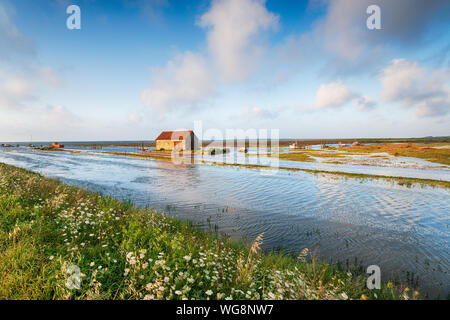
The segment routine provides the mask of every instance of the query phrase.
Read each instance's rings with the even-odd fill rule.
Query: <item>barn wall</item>
[[[186,149],[186,143],[183,139],[182,141],[173,141],[173,142],[174,147],[172,147],[178,151],[182,151]]]
[[[185,140],[176,140],[178,141],[170,140],[157,140],[156,143],[156,150],[162,150],[160,149],[169,150],[173,150],[176,145],[176,149],[181,151],[184,150],[194,150],[199,149],[199,144],[198,139],[194,134],[190,134],[192,135]]]
[[[192,149],[194,150],[198,150],[200,148],[199,143],[197,136],[196,137],[193,133],[193,138]]]
[[[168,140],[157,140],[156,143],[156,150],[162,150],[160,149],[169,150],[173,150],[174,145],[174,141]]]

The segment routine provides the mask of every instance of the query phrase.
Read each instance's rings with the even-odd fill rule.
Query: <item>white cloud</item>
[[[420,102],[417,106],[416,111],[417,116],[422,117],[438,117],[446,115],[450,113],[450,91],[447,87],[447,91],[445,95],[434,97],[429,99],[425,101]]]
[[[278,16],[268,11],[265,6],[265,0],[214,0],[209,11],[202,15],[198,23],[201,26],[209,29],[208,34],[208,43],[209,49],[216,63],[222,72],[226,80],[240,80],[246,77],[255,66],[257,61],[261,56],[264,50],[263,46],[258,41],[258,37],[262,30],[278,27]]]
[[[363,111],[368,111],[372,109],[376,106],[376,102],[370,98],[366,96],[360,94],[352,90],[345,84],[340,81],[336,81],[338,82],[334,82],[323,84],[320,86],[316,94],[316,100],[315,105],[316,109],[323,109],[338,108],[342,107],[351,102],[355,105],[358,110]]]
[[[199,53],[187,52],[178,55],[163,68],[155,69],[153,73],[152,85],[142,93],[142,100],[145,105],[161,113],[172,111],[176,109],[183,109],[195,107],[213,94],[220,77],[228,81],[241,80],[247,76],[255,66],[264,49],[260,41],[261,30],[277,27],[279,17],[267,11],[264,0],[214,0],[207,12],[200,17],[197,24],[202,27],[208,28],[207,38],[210,55],[206,57]],[[218,71],[214,70],[214,66],[218,66]]]
[[[56,88],[61,88],[64,84],[64,82],[59,73],[55,72],[52,68],[48,67],[42,67],[37,70],[37,71],[39,78],[47,84]]]
[[[145,90],[142,94],[142,100],[145,105],[162,113],[177,108],[194,106],[213,93],[213,80],[212,75],[206,61],[201,55],[190,52],[178,55],[175,59],[169,61],[166,67],[162,69],[155,70],[151,87]]]
[[[418,64],[409,60],[403,59],[396,59],[391,62],[391,64],[380,73],[379,78],[381,80],[383,88],[381,96],[387,100],[392,101],[401,101],[405,102],[409,100],[414,100],[414,96],[418,93],[416,90],[419,86],[419,84],[424,78],[426,74],[426,70],[418,66]]]
[[[315,37],[323,42],[325,49],[335,54],[344,59],[351,60],[356,59],[364,48],[365,41],[361,41],[361,33],[365,23],[364,19],[367,6],[363,1],[334,0],[336,1],[325,1],[328,5],[326,17],[318,23],[315,32]]]
[[[59,87],[63,86],[63,81],[58,73],[49,67],[42,67],[37,63],[35,55],[35,48],[31,42],[21,34],[11,19],[15,12],[13,7],[8,7],[8,11],[0,4],[0,105],[0,109],[14,109],[26,107],[28,102],[32,100],[37,100],[36,92],[40,89],[45,89],[46,86]]]
[[[432,1],[424,0],[328,0],[315,0],[316,3],[325,3],[327,7],[327,14],[317,25],[315,30],[317,38],[322,40],[325,48],[345,60],[352,61],[358,58],[365,49],[388,44],[415,45],[420,44],[427,36],[426,32],[431,23],[438,21],[435,17],[440,14],[443,22],[450,18],[450,3],[445,0],[436,0]],[[381,9],[381,30],[372,31],[367,29],[366,24],[367,17],[366,10],[369,5],[378,5]]]
[[[316,95],[316,107],[320,109],[341,107],[350,101],[355,97],[348,86],[339,81],[320,85]]]
[[[302,38],[301,54],[308,66],[315,64],[321,65],[321,75],[330,79],[357,76],[363,74],[375,73],[379,65],[386,63],[392,59],[392,53],[400,48],[407,50],[419,50],[432,44],[444,41],[445,33],[434,32],[434,30],[448,30],[450,26],[450,2],[446,0],[394,0],[310,0],[310,9],[316,10],[320,17],[314,21],[312,31]],[[369,5],[378,5],[381,9],[381,30],[369,30],[366,25],[367,16],[366,10]],[[307,52],[313,52],[312,56]]]
[[[31,42],[23,36],[14,24],[11,18],[15,11],[11,6],[7,12],[0,4],[0,128],[0,135],[3,140],[18,140],[27,139],[31,135],[43,137],[55,137],[70,133],[76,134],[80,132],[79,125],[82,120],[62,105],[54,106],[47,105],[41,101],[42,92],[50,87],[59,88],[63,85],[63,81],[58,73],[51,68],[40,64],[37,60],[35,54],[35,48]]]
[[[5,82],[4,89],[5,93],[11,96],[18,97],[22,97],[27,96],[31,85],[28,83],[23,79],[19,77],[11,76],[13,77],[7,77]]]
[[[34,115],[39,118],[41,126],[50,127],[54,130],[67,130],[70,128],[75,128],[79,127],[80,123],[82,122],[81,118],[76,115],[70,110],[64,106],[59,105],[57,106],[48,106],[44,108],[36,109]],[[48,125],[51,124],[51,126]]]
[[[277,117],[277,113],[265,108],[263,108],[259,106],[255,106],[253,107],[246,107],[242,108],[242,115],[246,118],[270,119],[275,119],[273,118]]]
[[[24,37],[18,30],[11,20],[10,17],[3,6],[0,5],[0,60],[10,60],[18,58],[25,55],[34,55],[34,49],[32,45],[29,40]]]
[[[28,141],[31,134],[35,140],[47,140],[60,139],[70,137],[74,138],[90,131],[84,126],[85,122],[66,107],[60,105],[58,106],[34,107],[25,107],[22,109],[14,109],[6,110],[0,108],[0,134],[1,140],[8,141]]]
[[[25,102],[34,99],[32,92],[33,86],[27,81],[21,77],[16,75],[5,73],[0,70],[0,109],[5,109],[22,108]]]
[[[51,68],[46,67],[35,70],[35,69],[28,70],[26,76],[11,73],[0,70],[0,108],[7,108],[11,109],[16,108],[22,108],[26,106],[27,102],[38,99],[36,92],[37,92],[39,88],[44,88],[48,85],[59,88],[64,84],[58,73],[54,72]]]
[[[132,124],[137,124],[141,123],[144,117],[144,114],[141,112],[133,112],[128,114],[128,122]]]
[[[359,96],[354,99],[354,102],[358,110],[363,111],[368,111],[374,108],[377,104],[375,101],[370,98],[366,96]]]
[[[450,76],[450,71],[436,70],[430,71],[420,66],[415,62],[405,59],[394,59],[389,66],[382,70],[378,77],[382,84],[381,97],[390,102],[396,102],[406,108],[416,108],[416,114],[420,117],[442,116],[450,113],[450,88],[449,84]]]

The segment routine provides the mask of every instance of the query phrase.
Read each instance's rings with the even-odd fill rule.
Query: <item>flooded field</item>
[[[450,192],[446,189],[426,187],[407,187],[381,180],[363,180],[343,178],[331,175],[300,172],[278,171],[274,173],[245,168],[216,166],[201,164],[185,164],[177,165],[163,161],[102,155],[91,153],[46,152],[23,148],[12,148],[3,153],[0,148],[0,161],[57,178],[64,182],[125,200],[130,200],[143,207],[153,207],[180,218],[189,219],[203,228],[226,233],[237,239],[243,238],[251,241],[264,231],[264,248],[297,252],[307,247],[318,256],[329,261],[340,261],[344,264],[362,263],[364,268],[372,264],[380,265],[384,280],[395,276],[403,281],[418,282],[420,291],[429,293],[430,297],[446,298],[450,292],[449,279],[449,232]],[[425,169],[409,167],[398,168],[287,161],[280,161],[279,166],[336,169],[348,171],[446,180],[450,180],[450,170],[442,168]],[[233,151],[231,155],[239,162],[248,162],[251,157]],[[218,161],[224,157],[212,156],[206,159]]]
[[[345,161],[341,158],[335,158],[343,163],[333,163],[334,158],[329,158],[313,157],[316,162],[305,162],[279,159],[275,157],[267,157],[266,154],[270,153],[271,150],[259,152],[260,156],[256,156],[256,148],[250,149],[247,155],[239,152],[233,147],[228,154],[211,156],[206,155],[202,155],[201,159],[207,161],[230,163],[264,165],[313,170],[321,170],[328,171],[390,176],[450,181],[450,166],[433,163],[422,159],[407,157],[394,157],[383,153],[383,159],[381,160],[373,155],[355,155],[347,156]],[[279,153],[297,152],[299,151],[291,151],[287,148],[280,148]],[[366,164],[371,161],[370,165]]]

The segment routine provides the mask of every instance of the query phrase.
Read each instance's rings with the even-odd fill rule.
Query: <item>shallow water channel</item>
[[[0,152],[0,161],[57,178],[66,183],[126,200],[130,200],[143,207],[152,207],[177,217],[190,220],[204,228],[226,233],[237,239],[250,241],[263,232],[263,248],[297,252],[307,247],[317,256],[326,260],[353,264],[357,260],[364,268],[373,264],[380,266],[383,279],[397,277],[404,281],[413,277],[418,280],[420,292],[429,292],[430,297],[446,298],[450,292],[449,279],[449,234],[450,192],[441,188],[400,186],[385,180],[342,178],[332,175],[285,171],[269,172],[262,170],[201,164],[187,164],[177,165],[163,161],[82,153],[74,154],[63,152],[44,152],[21,147]]]

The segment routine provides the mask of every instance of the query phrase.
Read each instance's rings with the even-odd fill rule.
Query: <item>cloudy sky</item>
[[[192,129],[196,120],[203,120],[203,128],[279,129],[281,138],[410,137],[450,135],[450,2],[445,0],[314,0],[308,1],[276,0],[204,0],[196,1],[152,0],[68,1],[0,0],[0,141],[59,140],[152,140],[163,129]],[[66,26],[66,9],[72,3],[81,8],[81,30],[69,30]],[[369,30],[366,25],[368,5],[377,4],[381,9],[381,30]]]

